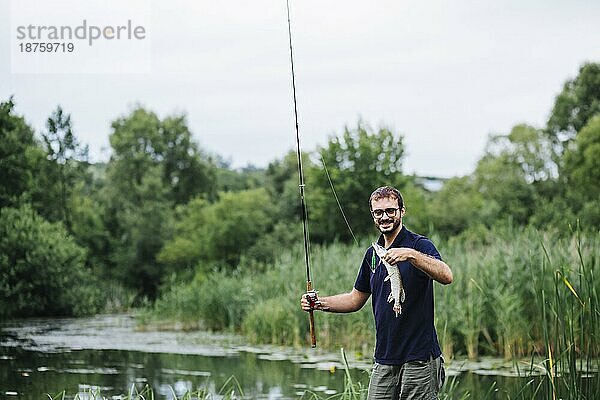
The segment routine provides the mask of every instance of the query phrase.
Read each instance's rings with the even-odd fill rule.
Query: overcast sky
[[[292,25],[302,150],[312,150],[348,125],[353,126],[359,117],[374,126],[385,125],[404,136],[407,154],[404,171],[421,175],[450,176],[469,174],[482,153],[489,133],[507,133],[515,124],[525,122],[542,127],[565,80],[575,77],[580,66],[587,61],[600,62],[600,0],[498,0],[491,2],[458,0],[382,1],[337,1],[291,0]],[[152,72],[123,74],[12,74],[10,62],[10,25],[9,0],[0,0],[0,100],[15,95],[16,111],[41,132],[47,117],[59,103],[72,117],[75,131],[80,141],[89,145],[93,161],[109,159],[110,122],[140,104],[163,117],[173,113],[186,112],[191,130],[201,147],[232,161],[234,168],[248,165],[265,166],[294,147],[293,112],[285,0],[221,1],[148,1],[151,21],[147,26],[151,44]]]

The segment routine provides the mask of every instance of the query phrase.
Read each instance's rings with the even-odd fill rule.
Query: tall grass
[[[253,342],[300,346],[305,345],[308,335],[307,314],[300,310],[299,302],[306,285],[305,271],[302,248],[284,250],[276,263],[258,271],[251,269],[245,270],[242,264],[237,274],[215,273],[209,277],[195,280],[190,283],[173,285],[152,307],[140,315],[140,321],[144,324],[177,322],[191,328],[197,327],[213,330],[226,330],[243,333]],[[374,339],[370,301],[360,312],[347,315],[324,314],[319,313],[315,316],[320,347],[337,348],[343,346],[365,354],[371,353]],[[338,244],[326,247],[315,246],[312,253],[312,272],[317,279],[319,294],[331,294],[352,290],[358,265],[362,259],[364,249]]]
[[[545,361],[547,377],[546,381],[548,398],[579,399],[583,398],[596,399],[600,398],[600,376],[598,372],[600,365],[600,335],[598,297],[599,286],[594,275],[594,269],[598,254],[583,252],[587,241],[578,232],[573,245],[578,257],[577,262],[573,264],[564,259],[555,260],[556,255],[544,246],[545,257],[542,269],[552,268],[553,291],[548,293],[535,275],[532,279],[540,289],[538,291],[538,303],[543,304],[544,320],[543,328],[546,348]]]
[[[504,228],[468,236],[457,237],[445,243],[434,239],[444,258],[453,269],[455,280],[450,286],[435,285],[437,330],[446,358],[464,354],[473,360],[482,355],[502,356],[508,358],[546,354],[547,340],[557,352],[572,349],[576,358],[600,356],[598,291],[600,287],[600,274],[594,272],[600,264],[600,236],[576,234],[564,239],[552,233],[520,228]],[[165,320],[182,322],[191,327],[241,332],[256,342],[304,346],[308,335],[307,315],[300,310],[299,299],[305,288],[303,256],[300,248],[284,250],[274,264],[258,270],[241,267],[234,275],[221,272],[189,283],[174,285],[142,317],[142,321]],[[313,282],[321,295],[351,291],[361,260],[369,242],[364,241],[360,247],[336,243],[326,247],[315,246],[312,253],[312,270]],[[360,312],[344,315],[316,313],[319,346],[333,349],[342,347],[369,355],[373,346],[373,321],[370,302]]]
[[[541,233],[531,229],[516,229],[506,228],[475,239],[465,237],[456,239],[447,244],[448,259],[454,270],[456,279],[452,289],[438,287],[437,325],[443,327],[441,339],[448,356],[466,353],[471,359],[480,354],[500,355],[508,358],[531,357],[529,369],[544,367],[545,376],[531,380],[508,398],[531,399],[535,398],[562,399],[600,399],[600,309],[598,305],[600,282],[597,272],[600,256],[600,236],[596,234],[583,235],[577,230],[569,237],[560,237],[549,232]]]
[[[436,326],[445,357],[451,359],[457,356],[475,359],[482,355],[500,356],[509,359],[528,357],[536,364],[542,359],[548,380],[530,386],[535,393],[581,393],[588,387],[600,388],[598,373],[587,379],[581,371],[597,371],[600,357],[600,313],[598,293],[600,289],[600,235],[575,232],[567,237],[551,232],[540,232],[530,228],[505,227],[456,237],[446,242],[433,238],[441,253],[453,270],[455,281],[450,286],[435,285],[436,307]],[[307,315],[300,310],[299,299],[305,288],[303,256],[300,247],[283,251],[275,264],[256,270],[245,270],[243,264],[235,274],[216,273],[210,278],[172,287],[145,316],[146,320],[168,318],[215,330],[225,329],[245,334],[252,342],[304,346],[309,341]],[[315,246],[312,253],[313,267],[312,272],[313,282],[322,296],[351,290],[368,241],[363,241],[360,247],[336,243],[326,247]],[[360,312],[345,315],[316,313],[318,346],[331,349],[343,347],[362,355],[370,355],[374,344],[373,318],[369,302]],[[532,394],[527,389],[518,396]]]
[[[213,393],[208,389],[208,385],[204,385],[196,390],[189,391],[178,397],[174,390],[171,386],[171,399],[176,400],[231,400],[244,398],[244,394],[240,384],[234,376],[228,378],[217,393]],[[133,383],[126,394],[116,396],[112,396],[111,399],[130,400],[155,400],[154,388],[147,384],[140,389]],[[108,400],[99,388],[90,388],[82,391],[76,394],[72,397],[75,400]],[[63,391],[53,396],[47,394],[48,400],[64,400],[72,396],[67,396],[65,389]]]
[[[436,286],[436,323],[447,358],[457,354],[465,354],[474,360],[480,354],[502,356],[509,358],[527,356],[533,354],[546,354],[547,342],[558,349],[572,348],[578,358],[583,356],[600,357],[598,330],[598,291],[600,280],[594,270],[598,268],[600,257],[600,236],[575,234],[565,239],[548,232],[542,234],[532,229],[504,228],[473,238],[466,236],[453,239],[441,249],[454,272],[455,282],[449,287]]]

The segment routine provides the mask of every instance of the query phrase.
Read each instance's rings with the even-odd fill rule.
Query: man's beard
[[[381,222],[377,223],[377,227],[380,231],[380,232],[384,234],[393,232],[399,227],[401,223],[401,219],[399,218],[397,219],[392,219],[384,221],[379,221]],[[380,226],[383,225],[388,224],[389,223],[393,224],[389,227],[384,229]]]

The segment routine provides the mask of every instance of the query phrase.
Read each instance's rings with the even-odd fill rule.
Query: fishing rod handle
[[[311,340],[311,347],[314,348],[316,347],[316,337],[315,330],[314,315],[313,310],[309,310],[309,324]],[[309,279],[307,282],[307,292],[311,292],[313,290],[312,283]]]

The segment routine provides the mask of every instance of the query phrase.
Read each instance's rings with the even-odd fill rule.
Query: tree
[[[582,128],[564,154],[564,167],[563,169],[568,187],[569,196],[572,202],[578,209],[579,214],[586,227],[589,226],[597,227],[600,222],[600,168],[598,168],[600,157],[600,113],[589,120],[587,125]]]
[[[262,235],[269,231],[273,224],[273,219],[271,213],[272,208],[265,190],[260,188],[245,191],[221,193],[218,201],[212,204],[205,209],[206,224],[202,227],[204,232],[202,240],[209,245],[201,247],[206,248],[205,259],[212,261],[222,260],[235,267],[242,252],[257,242]]]
[[[516,224],[523,225],[527,223],[534,209],[535,191],[526,178],[525,174],[519,165],[515,164],[509,154],[505,153],[496,156],[487,153],[478,163],[474,173],[476,190],[481,194],[483,202],[480,217],[483,223],[490,226],[499,220],[510,220]]]
[[[111,123],[113,132],[108,136],[113,151],[109,164],[109,174],[114,175],[110,177],[111,183],[115,183],[125,188],[140,184],[149,168],[160,163],[164,158],[164,142],[160,132],[160,121],[156,115],[141,108],[136,108],[130,115],[119,118]]]
[[[27,125],[23,117],[14,114],[14,102],[11,97],[8,101],[0,103],[0,169],[1,173],[0,186],[0,207],[17,206],[26,201],[33,187],[36,177],[34,172],[37,160],[43,159],[43,154],[35,140],[33,129]]]
[[[41,135],[46,147],[47,162],[42,171],[46,180],[45,190],[38,192],[38,197],[44,200],[39,202],[44,214],[51,220],[59,220],[64,222],[68,230],[72,231],[72,220],[69,204],[73,189],[77,181],[82,179],[88,165],[88,147],[79,144],[72,130],[71,116],[63,112],[59,105],[47,120],[46,125],[47,131]]]
[[[560,193],[556,193],[558,172],[553,145],[541,130],[525,124],[520,124],[513,127],[508,135],[492,135],[488,140],[484,156],[478,162],[473,175],[473,187],[480,197],[480,208],[474,211],[474,220],[489,226],[500,220],[510,220],[516,224],[527,224],[532,216],[537,210],[537,204],[551,199]]]
[[[88,274],[84,267],[85,250],[76,245],[61,224],[47,222],[28,206],[17,208],[4,207],[0,211],[0,316],[5,317],[17,316],[22,317],[45,315],[77,315],[97,312],[103,303],[103,296],[93,277]]]
[[[138,107],[130,115],[119,118],[112,123],[113,132],[109,139],[114,152],[110,163],[112,178],[117,179],[122,187],[126,188],[134,184],[140,184],[147,170],[154,166],[162,165],[163,174],[162,179],[165,186],[169,188],[169,198],[176,204],[184,204],[197,195],[202,194],[210,198],[215,198],[214,183],[215,175],[214,166],[209,158],[202,154],[193,140],[184,115],[170,116],[161,121],[154,113]]]
[[[123,208],[117,211],[117,217],[120,223],[122,234],[116,238],[114,260],[116,265],[115,274],[118,279],[128,286],[137,290],[138,299],[147,298],[153,301],[156,297],[166,267],[155,258],[168,238],[172,236],[173,213],[172,204],[167,198],[169,194],[161,179],[164,175],[160,165],[147,170],[141,182],[130,188],[131,192],[141,199],[139,203],[123,203]]]
[[[173,237],[169,238],[157,256],[158,261],[166,265],[171,272],[178,272],[192,268],[207,254],[207,250],[204,246],[211,245],[203,236],[208,225],[205,209],[210,205],[204,198],[198,197],[191,200],[188,204],[178,206],[176,209]]]
[[[557,158],[551,142],[544,134],[542,130],[526,124],[520,124],[513,127],[508,135],[504,136],[500,135],[491,138],[488,148],[495,145],[498,152],[506,155],[511,163],[518,165],[523,172],[525,179],[531,183],[540,182],[555,179],[558,173],[558,168],[554,161]]]
[[[569,80],[564,84],[563,89],[557,97],[548,121],[547,128],[548,132],[556,143],[559,143],[562,147],[569,142],[574,139],[575,135],[583,128],[594,115],[600,113],[600,64],[596,63],[587,63],[580,67],[579,74],[575,79]]]
[[[556,175],[556,168],[552,158],[552,147],[542,131],[527,125],[522,124],[515,126],[508,135],[494,135],[489,137],[484,156],[478,161],[475,171],[469,176],[453,178],[447,181],[439,192],[435,193],[429,208],[432,223],[436,231],[446,236],[456,235],[468,229],[483,226],[489,227],[501,221],[510,221],[515,224],[527,224],[536,209],[536,205],[540,200],[542,189],[548,184],[553,184],[553,179]]]
[[[104,205],[99,200],[97,192],[85,193],[89,190],[84,182],[79,182],[74,189],[68,205],[71,218],[71,233],[77,244],[83,247],[87,250],[87,255],[86,266],[93,270],[98,277],[109,278],[111,260],[111,239],[108,231],[105,225],[105,210]]]
[[[289,151],[282,159],[271,162],[268,166],[265,173],[265,187],[274,207],[273,214],[279,222],[282,220],[299,223],[301,219],[301,206],[299,194],[299,177],[297,155],[297,151]],[[310,159],[309,154],[302,152],[302,158],[303,168],[307,171],[315,166]]]
[[[214,198],[215,194],[214,188],[215,180],[215,167],[210,158],[201,152],[196,144],[192,140],[192,135],[187,126],[186,116],[180,115],[166,117],[162,122],[161,126],[166,148],[164,156],[164,164],[165,182],[169,184],[174,204],[185,204],[192,198],[200,194],[204,194],[209,198]]]
[[[175,226],[175,236],[167,242],[157,257],[162,263],[171,265],[180,271],[194,266],[199,263],[205,271],[215,267],[237,268],[241,255],[259,241],[272,228],[274,220],[273,208],[264,188],[233,192],[220,193],[219,200],[211,204],[200,198],[194,199],[184,207],[178,208],[178,220]]]
[[[113,252],[110,276],[120,277],[123,282],[137,290],[140,297],[155,298],[159,285],[166,272],[166,266],[155,258],[171,234],[174,206],[184,204],[197,195],[211,200],[215,197],[214,166],[209,158],[204,156],[193,141],[184,116],[172,116],[161,120],[153,113],[138,106],[130,114],[113,121],[110,142],[114,150],[107,168],[107,180],[101,197],[105,208],[103,223],[110,233]]]
[[[582,128],[574,140],[572,144],[566,151],[564,155],[564,171],[571,189],[575,191],[581,196],[586,199],[596,199],[600,198],[600,170],[599,166],[600,154],[600,113],[591,119],[587,125]]]
[[[216,166],[216,175],[215,179],[218,192],[229,191],[237,191],[251,189],[265,186],[265,178],[266,170],[252,165],[248,165],[242,168],[236,169],[231,168],[230,162],[224,160],[218,155],[214,157]]]
[[[428,208],[433,226],[435,232],[447,237],[454,235],[466,230],[470,227],[482,223],[481,218],[481,212],[483,208],[484,201],[482,195],[476,188],[474,175],[469,176],[455,177],[447,180],[439,191],[435,193],[431,202]]]
[[[404,156],[404,146],[402,137],[383,127],[375,131],[370,126],[359,120],[355,128],[345,127],[341,137],[331,137],[325,147],[317,150],[317,155],[322,161],[322,167],[307,168],[306,180],[307,186],[307,197],[312,238],[316,241],[328,241],[337,238],[349,240],[351,236],[342,216],[327,177],[328,173],[349,222],[356,235],[365,234],[372,228],[372,222],[368,210],[368,199],[373,190],[379,186],[392,185],[401,190],[408,181],[402,172],[402,164]]]

